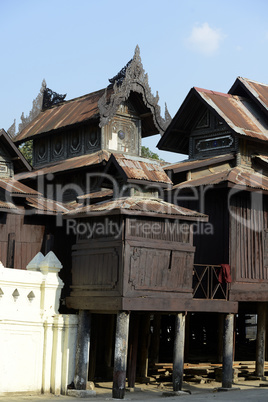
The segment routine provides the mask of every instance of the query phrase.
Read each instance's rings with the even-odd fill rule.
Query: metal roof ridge
[[[227,97],[231,97],[234,95],[229,94],[216,91],[205,89],[204,88],[194,87],[194,89],[198,92],[210,93],[216,95]]]

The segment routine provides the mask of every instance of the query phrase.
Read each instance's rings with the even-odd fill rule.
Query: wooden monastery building
[[[74,388],[84,390],[88,379],[113,377],[113,398],[124,398],[126,378],[130,387],[134,387],[136,378],[145,379],[148,375],[148,364],[167,359],[173,362],[173,387],[176,392],[182,387],[184,361],[196,360],[207,354],[202,337],[206,333],[207,343],[215,345],[213,359],[223,364],[222,383],[224,388],[232,387],[233,339],[235,329],[240,325],[239,338],[244,343],[245,314],[258,314],[256,373],[260,376],[264,374],[266,313],[268,277],[268,208],[267,203],[268,175],[268,86],[239,77],[227,95],[193,87],[172,121],[166,107],[165,118],[161,117],[158,96],[153,96],[137,48],[133,58],[110,82],[107,88],[70,100],[42,85],[40,112],[20,130],[13,143],[2,129],[0,139],[0,189],[3,193],[1,200],[1,262],[10,267],[23,268],[37,252],[53,250],[64,265],[61,275],[65,285],[62,296],[62,311],[76,311],[79,315],[76,364]],[[142,138],[161,134],[158,148],[190,156],[186,161],[173,164],[141,157]],[[15,146],[32,140],[33,154],[32,169]],[[5,200],[7,192],[11,194],[10,201]]]

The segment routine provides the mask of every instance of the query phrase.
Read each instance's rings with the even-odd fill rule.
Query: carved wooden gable
[[[189,148],[189,152],[190,158],[211,156],[215,156],[221,154],[229,153],[236,150],[236,144],[235,137],[232,135],[230,130],[224,122],[219,119],[211,112],[207,109],[206,111],[202,113],[190,134]]]
[[[103,145],[104,149],[111,151],[117,151],[131,154],[132,155],[140,155],[141,145],[141,120],[138,114],[133,106],[129,100],[126,100],[121,103],[115,115],[109,123],[103,127]]]
[[[9,178],[14,176],[14,169],[12,160],[9,154],[4,146],[0,143],[0,178]]]

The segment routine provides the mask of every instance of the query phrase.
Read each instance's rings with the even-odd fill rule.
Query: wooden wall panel
[[[113,289],[117,288],[119,277],[119,270],[120,252],[119,248],[113,247],[104,247],[100,248],[90,248],[73,252],[72,281],[74,287],[78,286],[90,290]]]
[[[192,279],[193,261],[194,253],[174,250],[139,247],[129,247],[126,259],[126,265],[129,265],[129,291],[156,291],[165,292],[192,291]]]
[[[233,280],[242,281],[268,281],[268,268],[265,263],[268,250],[265,245],[266,232],[267,226],[267,200],[264,196],[262,203],[253,203],[249,194],[239,193],[240,194],[232,198],[231,204],[230,225],[230,264],[236,274]]]
[[[14,268],[21,269],[26,269],[26,266],[37,253],[41,251],[45,227],[45,225],[35,224],[33,219],[31,224],[25,224],[24,219],[24,215],[10,214],[6,214],[5,223],[0,223],[0,261],[6,266],[8,262],[7,260],[8,246],[8,239],[10,238],[10,234],[14,234],[15,241],[14,262]]]

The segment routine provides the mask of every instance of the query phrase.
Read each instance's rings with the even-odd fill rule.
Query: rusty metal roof
[[[0,188],[10,193],[14,196],[20,196],[24,197],[29,196],[38,196],[38,192],[25,185],[14,179],[10,178],[11,179],[0,179]]]
[[[66,205],[60,202],[59,202],[49,199],[44,198],[41,196],[33,198],[34,197],[27,197],[26,202],[28,206],[36,210],[36,213],[41,214],[52,214],[52,215],[65,213],[73,209],[69,207],[68,204]]]
[[[120,168],[124,174],[127,181],[131,181],[135,180],[139,181],[144,180],[150,182],[155,182],[159,183],[172,184],[172,182],[165,172],[159,161],[145,158],[132,156],[125,154],[121,154],[113,153],[107,166],[107,170],[108,172],[110,163],[117,163]]]
[[[207,221],[207,216],[192,210],[169,203],[157,198],[129,197],[124,197],[103,202],[78,208],[77,209],[66,214],[67,217],[72,216],[79,217],[94,216],[116,213],[131,215],[143,215],[150,216],[161,215],[165,217],[172,217],[176,219],[202,220]]]
[[[104,150],[89,154],[88,154],[60,161],[49,166],[34,170],[32,172],[19,174],[15,176],[17,179],[22,180],[26,179],[33,178],[51,173],[54,174],[60,172],[65,172],[86,167],[96,165],[108,161],[110,153]]]
[[[173,187],[173,189],[181,189],[186,188],[197,187],[203,185],[212,185],[227,182],[240,187],[257,189],[268,191],[268,177],[265,176],[257,172],[252,169],[244,169],[241,167],[236,167],[234,168],[217,173],[213,173],[199,178],[183,182],[178,184]]]
[[[243,96],[248,97],[257,103],[264,111],[268,112],[268,85],[263,83],[262,83],[242,77],[238,77],[233,85],[229,91],[230,94],[235,95],[239,95]]]
[[[82,195],[77,197],[78,200],[93,199],[97,199],[107,197],[112,197],[113,195],[113,190],[109,189],[105,190],[103,190],[94,192],[87,194]]]
[[[209,109],[221,122],[225,124],[227,130],[229,126],[230,131],[236,135],[249,137],[263,141],[268,141],[268,123],[262,109],[254,102],[254,98],[236,95],[222,93],[194,87],[190,91],[167,129],[157,145],[159,149],[179,152],[187,155],[189,151],[189,136],[195,125],[205,111]],[[262,91],[263,97],[266,96],[266,89]],[[268,102],[268,93],[265,101]]]
[[[21,213],[21,209],[18,209],[15,205],[15,204],[1,200],[0,201],[0,210],[3,212],[8,212],[17,213]]]
[[[85,121],[99,116],[98,101],[104,93],[105,89],[100,90],[77,98],[68,101],[64,101],[40,112],[40,114],[19,133],[14,140],[16,143],[20,143],[42,133],[46,133],[59,128],[81,123]],[[108,96],[111,90],[112,89],[107,89]]]
[[[225,154],[227,155],[222,155],[216,156],[209,158],[181,161],[183,162],[174,163],[166,166],[164,168],[165,171],[171,170],[175,173],[195,169],[202,167],[213,165],[227,161],[231,160],[235,158],[234,154]]]
[[[261,114],[256,111],[252,106],[252,102],[244,98],[238,96],[234,96],[230,94],[224,94],[220,93],[197,88],[195,88],[198,93],[203,99],[226,123],[233,131],[240,135],[248,136],[265,141],[268,140],[268,126],[267,121],[264,120]]]

